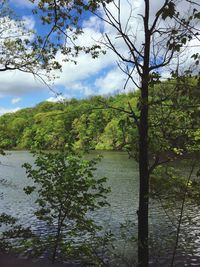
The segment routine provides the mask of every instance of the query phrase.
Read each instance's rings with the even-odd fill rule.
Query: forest
[[[14,113],[6,114],[0,117],[0,147],[3,149],[17,149],[32,150],[36,149],[49,150],[58,150],[66,146],[72,146],[76,149],[84,151],[97,150],[121,150],[129,152],[130,154],[137,153],[137,145],[138,141],[137,130],[131,114],[127,114],[128,107],[129,103],[134,111],[137,112],[137,106],[139,95],[137,91],[133,93],[103,97],[99,96],[93,96],[87,99],[78,100],[73,99],[55,103],[51,102],[43,102],[32,108],[22,109]],[[150,105],[150,140],[151,148],[150,153],[152,157],[157,153],[173,155],[186,155],[199,150],[200,128],[199,85],[200,81],[199,77],[184,76],[178,81],[174,80],[170,80],[156,84],[150,89],[150,98],[154,101]],[[160,105],[160,102],[162,98],[166,99]]]

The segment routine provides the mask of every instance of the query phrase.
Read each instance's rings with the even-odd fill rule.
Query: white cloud
[[[171,72],[175,70],[178,70],[180,75],[184,75],[184,72],[187,70],[192,71],[190,72],[194,75],[198,75],[199,73],[199,66],[195,64],[195,60],[192,57],[193,54],[199,53],[199,41],[195,38],[189,42],[184,48],[184,46],[181,48],[179,53],[175,56],[174,56],[169,65],[166,66],[162,71],[162,78],[165,79],[170,78],[171,76]],[[188,48],[187,46],[188,44]]]
[[[26,29],[31,30],[33,30],[35,27],[35,20],[33,16],[23,16],[22,19],[23,23],[26,28]]]
[[[90,94],[89,89],[86,90],[86,88],[84,85],[80,86],[80,82],[87,79],[87,80],[96,75],[101,71],[109,66],[114,66],[116,61],[116,57],[109,49],[105,55],[100,54],[98,58],[94,59],[90,55],[83,52],[76,58],[77,64],[75,64],[72,62],[64,62],[63,59],[64,59],[63,55],[59,53],[57,56],[57,60],[61,63],[63,67],[62,69],[62,73],[57,73],[59,78],[55,80],[55,86],[62,85],[66,87],[66,88],[70,88],[74,90],[81,89],[82,91],[84,86],[85,88],[86,95]],[[77,44],[81,46],[91,46],[103,38],[99,27],[99,32],[94,28],[89,28],[92,27],[91,21],[93,21],[93,18],[90,18],[88,22],[84,22],[88,27],[84,29],[84,33],[81,35],[77,41]]]
[[[19,97],[16,98],[13,98],[11,101],[12,104],[15,104],[21,101],[23,99]]]
[[[101,32],[102,29],[103,31],[104,25],[103,21],[98,18],[99,17],[92,15],[94,16],[92,16],[87,20],[83,21],[82,27],[85,29],[91,29],[95,32]]]
[[[65,93],[69,97],[75,95],[78,91],[83,96],[88,96],[94,94],[106,94],[115,92],[119,90],[123,92],[123,87],[126,80],[126,75],[117,68],[116,62],[118,58],[115,53],[108,49],[106,55],[101,55],[96,59],[92,59],[91,55],[89,54],[82,53],[76,58],[77,64],[70,62],[63,62],[64,56],[59,53],[58,52],[57,59],[63,66],[62,73],[55,73],[60,76],[54,82],[55,87],[61,86],[65,88]],[[108,34],[110,39],[114,42],[120,53],[127,56],[130,51],[128,50],[126,45],[119,36],[116,30],[96,17],[93,16],[83,22],[84,33],[76,41],[77,45],[84,46],[90,46],[96,43],[103,43],[102,30]],[[14,74],[9,72],[3,73],[5,74],[0,73],[1,86],[0,87],[0,95],[6,95],[10,94],[14,96],[20,96],[30,91],[41,89],[42,85],[34,80],[33,76],[16,71]],[[142,17],[137,15],[143,13],[144,5],[144,0],[137,0],[133,1],[132,12],[132,16],[129,20],[130,10],[131,10],[129,1],[125,0],[121,0],[122,9],[121,16],[122,27],[125,29],[128,21],[129,25],[127,31],[132,39],[135,39],[135,45],[141,48],[144,39]],[[156,1],[151,1],[151,14],[150,19],[152,20],[155,14],[165,0],[158,0]],[[36,26],[33,17],[24,17],[26,25],[32,29]],[[188,67],[191,62],[190,57],[186,52],[182,60]],[[116,18],[118,15],[116,7],[111,2],[109,9]],[[16,0],[14,1],[20,5],[27,6],[31,5],[28,0]],[[165,77],[169,76],[170,70],[167,68],[162,71]],[[134,89],[134,85],[130,82],[127,86],[127,90]],[[139,80],[137,72],[134,72],[133,76],[138,83]],[[180,5],[179,9],[184,6],[185,1],[180,1],[179,5]],[[177,58],[174,58],[172,62],[175,68],[177,62]],[[56,101],[54,97],[50,97],[48,101]],[[190,55],[197,49],[195,48],[191,48]],[[161,53],[165,47],[160,48]]]
[[[70,62],[63,62],[63,56],[60,54],[58,54],[57,59],[62,63],[63,69],[61,74],[57,73],[60,77],[55,81],[55,86],[63,85],[66,89],[69,94],[73,95],[74,93],[79,91],[79,93],[85,96],[96,94],[105,94],[112,93],[118,91],[122,91],[127,77],[117,68],[117,64],[118,58],[116,54],[112,51],[110,49],[106,49],[102,44],[103,40],[102,29],[108,33],[111,39],[113,39],[122,54],[127,54],[128,52],[127,48],[122,39],[116,39],[116,31],[96,17],[92,16],[88,20],[83,22],[84,32],[77,40],[77,44],[81,46],[90,46],[96,43],[101,45],[108,52],[104,55],[100,54],[98,58],[92,59],[91,55],[89,54],[82,53],[76,58],[77,64]],[[126,21],[130,6],[127,4],[124,10],[124,21]],[[126,90],[130,89],[129,83]],[[138,74],[133,74],[136,76]],[[137,81],[139,79],[136,77]],[[71,89],[71,92],[68,90]]]
[[[13,109],[0,107],[0,116],[6,113],[10,113],[15,112],[21,109],[20,108],[20,107],[15,108]]]
[[[7,96],[20,97],[25,94],[27,94],[30,92],[39,92],[39,90],[45,90],[46,86],[39,81],[34,78],[32,74],[22,72],[18,71],[8,71],[4,72],[0,72],[0,79],[1,83],[0,88],[0,96]]]
[[[95,84],[98,89],[98,93],[103,95],[112,93],[121,91],[122,92],[126,77],[123,75],[119,69],[115,68],[116,69],[113,69],[104,76],[97,79],[95,83]]]
[[[31,1],[27,0],[12,0],[12,1],[15,5],[19,7],[19,6],[27,8],[32,8],[40,1],[35,1],[33,4]]]
[[[1,17],[0,20],[1,39],[0,44],[1,55],[0,58],[0,67],[4,68],[5,62],[16,62],[7,66],[9,67],[13,67],[13,65],[23,62],[23,56],[28,58],[30,50],[28,46],[26,52],[21,51],[17,51],[15,46],[8,49],[4,42],[6,40],[15,40],[19,38],[23,41],[23,40],[28,38],[30,40],[34,39],[34,34],[29,30],[33,30],[35,26],[35,22],[33,16],[23,16],[22,21],[16,21],[7,17]],[[20,96],[24,94],[43,87],[39,82],[34,79],[33,75],[15,70],[17,71],[10,71],[0,72],[0,79],[1,83],[0,90],[0,96],[4,96],[8,95],[15,96]],[[26,43],[24,43],[24,47],[26,47]]]
[[[33,16],[24,16],[20,19],[22,20],[17,20],[13,19],[8,16],[4,16],[0,17],[0,26],[1,38],[1,42],[0,44],[3,45],[3,42],[7,39],[11,40],[15,40],[19,38],[22,40],[27,39],[27,38],[31,40],[32,40],[34,36],[32,32],[35,26],[35,21]]]
[[[62,102],[70,99],[72,98],[68,95],[66,94],[64,95],[52,96],[45,100],[49,102],[54,102],[54,103],[58,102]]]
[[[112,70],[105,74],[107,75],[102,76],[95,81],[95,85],[97,89],[98,93],[103,95],[115,93],[121,93],[131,91],[135,89],[135,86],[133,87],[132,83],[128,82],[125,88],[124,87],[125,83],[126,84],[127,79],[127,75],[123,73],[122,72],[118,67],[111,69]],[[134,71],[132,75],[135,79],[136,82],[138,77],[137,75]]]
[[[55,85],[63,85],[67,87],[71,86],[74,82],[80,81],[85,79],[89,79],[93,75],[95,75],[100,71],[108,66],[113,64],[113,57],[111,57],[109,51],[107,55],[103,55],[96,59],[92,59],[91,55],[81,53],[76,60],[77,64],[76,65],[72,62],[63,62],[63,66],[62,73],[57,73],[60,77],[55,81]],[[62,59],[62,57],[60,54],[60,59]]]
[[[54,103],[58,102],[62,102],[64,99],[65,98],[61,97],[52,96],[47,99],[45,100],[49,102],[54,102]]]
[[[80,93],[84,96],[90,96],[94,94],[94,92],[91,88],[91,87],[88,86],[83,84],[84,83],[78,82],[77,83],[71,84],[70,90],[71,88],[72,90]]]
[[[70,62],[63,62],[63,56],[59,53],[57,57],[60,62],[62,62],[63,70],[61,74],[57,74],[61,77],[55,81],[55,86],[63,85],[69,94],[69,88],[73,96],[75,90],[86,96],[94,94],[106,94],[118,91],[122,91],[127,78],[125,74],[118,69],[116,63],[118,59],[117,55],[111,50],[107,49],[106,55],[101,55],[96,59],[92,59],[91,55],[83,53],[80,54],[76,60],[77,64]],[[77,44],[81,46],[90,46],[96,43],[102,44],[105,40],[103,39],[102,30],[107,33],[112,41],[118,49],[119,52],[126,57],[128,57],[130,52],[122,38],[120,38],[116,30],[108,24],[94,16],[93,16],[83,23],[84,33],[77,39]],[[138,47],[142,47],[143,39],[142,28],[141,24],[142,20],[139,16],[139,21],[133,17],[128,21],[130,13],[130,5],[128,1],[125,0],[121,1],[122,5],[121,20],[123,29],[126,27],[127,22],[129,22],[128,32],[133,35],[137,35],[136,42]],[[143,5],[143,1],[139,0],[134,2],[133,11],[133,15],[137,16],[137,14],[142,12]],[[118,15],[115,5],[110,4],[109,9],[116,18]],[[136,87],[128,83],[127,90],[133,89]],[[137,73],[134,71],[134,78],[138,81],[139,79]],[[156,4],[154,4],[153,9],[156,9]],[[106,73],[104,72],[109,69]]]
[[[13,67],[13,65],[21,63],[27,63],[29,59],[29,55],[31,52],[31,48],[27,46],[26,42],[23,43],[24,47],[28,49],[25,51],[17,50],[15,46],[13,48],[7,49],[7,46],[3,45],[5,40],[15,40],[19,38],[23,41],[28,38],[29,40],[33,40],[34,36],[33,30],[35,29],[35,21],[33,16],[23,16],[20,21],[16,21],[8,17],[0,17],[0,32],[1,30],[0,47],[1,52],[0,59],[0,67],[4,68],[5,62],[12,62],[7,67]],[[31,73],[27,73],[16,70],[14,71],[10,71],[0,72],[0,96],[9,96],[18,97],[28,93],[40,90],[43,90],[47,88],[43,83],[34,77]],[[30,66],[35,73],[40,71],[41,76],[45,73],[42,71],[36,66]],[[16,3],[21,4],[27,5],[30,1],[16,1]]]

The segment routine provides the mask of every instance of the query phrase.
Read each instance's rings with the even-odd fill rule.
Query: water
[[[111,206],[94,213],[96,221],[101,223],[106,229],[110,229],[118,236],[120,229],[120,224],[128,220],[137,223],[138,195],[138,168],[137,164],[133,159],[129,159],[127,154],[123,152],[101,152],[103,155],[103,159],[98,165],[96,175],[100,177],[108,176],[108,184],[111,188],[111,192],[108,197],[108,200]],[[24,162],[34,163],[34,159],[32,155],[25,151],[15,151],[13,152],[8,152],[6,156],[0,156],[1,165],[0,166],[0,212],[5,212],[15,217],[19,218],[19,222],[26,226],[32,226],[32,229],[44,231],[42,224],[37,221],[34,215],[36,195],[31,195],[27,196],[23,191],[23,187],[31,184],[31,180],[26,178],[25,170],[21,166]],[[200,253],[200,244],[198,236],[200,234],[199,213],[199,208],[192,207],[189,212],[196,224],[185,225],[195,245],[195,250],[196,254],[193,256],[189,255],[189,263],[183,263],[182,256],[177,257],[177,266],[200,266],[200,262],[198,257]],[[150,229],[151,228],[155,239],[165,233],[165,235],[172,230],[170,223],[158,203],[151,203]],[[123,245],[123,253],[133,249],[131,245],[128,243]],[[132,234],[136,234],[136,226],[132,228]],[[170,266],[164,260],[162,266]],[[94,157],[96,152],[89,156]],[[155,251],[159,249],[158,247],[154,247]],[[154,263],[154,266],[160,266]],[[180,256],[184,253],[180,252]],[[122,267],[122,264],[118,266]]]

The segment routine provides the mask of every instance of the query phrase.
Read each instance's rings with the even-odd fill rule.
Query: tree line
[[[122,150],[127,151],[138,160],[138,135],[136,126],[133,122],[132,114],[128,110],[130,104],[135,114],[137,113],[139,95],[138,91],[127,94],[122,94],[104,97],[98,96],[93,96],[87,99],[78,100],[73,99],[55,103],[46,101],[40,103],[33,108],[25,108],[13,113],[9,113],[5,114],[0,117],[0,147],[3,149],[27,149],[58,150],[64,147],[72,146],[76,149],[87,151],[96,149],[115,150]],[[199,140],[200,131],[199,122],[199,105],[198,101],[199,93],[199,78],[185,76],[177,81],[172,79],[152,86],[150,92],[150,109],[149,122],[150,128],[149,143],[151,158],[155,158],[164,154],[170,153],[175,155],[186,154],[190,152],[198,151],[197,141]]]

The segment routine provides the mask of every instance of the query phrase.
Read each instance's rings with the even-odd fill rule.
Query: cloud
[[[162,69],[162,79],[166,79],[171,77],[171,72],[175,70],[177,70],[179,71],[179,75],[184,75],[185,73],[185,71],[189,71],[194,75],[198,75],[199,73],[199,67],[200,66],[196,65],[195,61],[192,57],[193,54],[199,53],[199,40],[198,40],[195,38],[194,38],[179,50],[181,51],[173,57],[169,65]]]
[[[21,109],[20,107],[14,108],[15,109],[7,108],[0,107],[0,116],[6,113],[12,113],[17,111]]]
[[[1,41],[0,43],[2,47],[3,45],[5,40],[15,40],[20,38],[23,42],[25,39],[29,39],[32,40],[34,36],[31,30],[33,30],[35,25],[35,21],[33,16],[24,16],[20,19],[22,20],[17,20],[13,19],[8,16],[4,16],[0,17],[0,23]]]
[[[104,26],[104,24],[102,20],[101,20],[96,16],[91,16],[88,20],[84,20],[82,26],[85,29],[93,29],[95,33],[96,32],[101,32],[103,30]]]
[[[70,100],[72,98],[70,96],[65,94],[65,95],[52,96],[45,100],[49,102],[54,102],[54,103],[58,102],[62,102],[67,100],[66,99]]]
[[[64,91],[63,95],[69,97],[79,94],[82,96],[88,96],[94,94],[108,94],[119,91],[123,92],[123,88],[127,77],[123,72],[118,69],[116,63],[119,59],[115,53],[108,49],[106,55],[100,54],[98,58],[93,59],[90,54],[80,53],[80,55],[76,58],[77,64],[68,61],[64,62],[64,56],[59,52],[57,55],[57,60],[63,65],[62,73],[56,72],[54,74],[59,77],[54,82],[54,86],[57,88],[63,87]],[[77,45],[84,46],[90,46],[97,43],[100,44],[105,41],[103,38],[102,32],[106,32],[109,36],[110,40],[114,43],[120,53],[126,57],[130,57],[130,52],[127,46],[119,35],[115,29],[95,16],[92,16],[83,21],[83,27],[84,33],[80,35],[76,41]],[[130,1],[125,0],[121,0],[122,9],[121,14],[122,28],[127,30],[127,32],[132,39],[135,39],[135,45],[139,48],[143,47],[144,36],[143,31],[143,24],[142,17],[137,15],[144,12],[144,0],[135,0],[132,7],[130,7]],[[16,71],[17,72],[12,72],[0,73],[1,86],[0,89],[0,95],[10,95],[18,97],[29,92],[38,92],[43,86],[34,79],[32,75],[27,74]],[[150,11],[151,10],[150,22],[158,10],[164,2],[164,0],[159,0],[157,1],[151,1]],[[196,48],[191,48],[191,51],[186,53],[181,59],[185,63],[184,67],[188,67],[191,62],[190,58],[192,53],[196,52]],[[28,17],[24,17],[26,27],[29,27],[34,30],[35,22],[32,16]],[[16,3],[22,6],[29,6],[32,4],[27,0],[15,0]],[[108,7],[114,17],[118,16],[116,7],[111,3]],[[163,71],[164,77],[168,77],[170,73],[170,69],[167,66]],[[126,91],[135,89],[135,86],[129,81]],[[178,61],[177,57],[174,57],[171,67],[175,67]],[[133,74],[134,79],[139,83],[139,77],[136,71]],[[185,1],[180,1],[179,5],[179,9],[184,6]],[[160,52],[164,51],[165,48],[162,43],[159,48]],[[49,101],[56,101],[56,99],[50,96]],[[127,21],[129,25],[126,29]],[[195,43],[195,39],[191,44]],[[106,49],[104,45],[102,49]],[[130,13],[132,9],[132,14]]]
[[[98,93],[103,95],[112,93],[117,92],[122,92],[126,79],[126,78],[121,72],[118,68],[114,68],[105,75],[95,80],[95,85],[98,89]]]
[[[30,16],[23,16],[22,19],[24,25],[26,29],[31,30],[33,30],[35,27],[35,21],[34,17],[29,15]]]
[[[33,3],[29,0],[12,0],[13,4],[17,6],[18,7],[28,8],[32,8],[37,5],[37,3],[40,1],[36,1]]]
[[[78,91],[83,95],[86,96],[94,94],[108,94],[119,91],[123,91],[123,88],[126,81],[127,77],[122,71],[118,69],[116,63],[119,59],[117,55],[112,51],[104,46],[105,39],[104,38],[102,32],[107,33],[110,39],[115,45],[120,53],[127,58],[130,56],[130,52],[127,46],[116,30],[107,23],[92,15],[89,19],[83,22],[83,31],[85,32],[76,39],[77,45],[84,46],[90,46],[97,43],[102,45],[103,49],[106,49],[106,55],[101,55],[96,59],[92,59],[91,55],[89,54],[82,53],[76,58],[77,64],[70,62],[63,62],[64,57],[60,54],[57,55],[58,61],[62,63],[63,69],[61,74],[57,73],[60,77],[55,81],[55,86],[64,86],[67,92],[73,94]],[[125,0],[121,1],[122,5],[121,20],[123,29],[129,22],[129,27],[126,29],[131,36],[137,36],[136,41],[136,45],[143,48],[142,44],[144,40],[143,34],[141,34],[142,28],[142,19],[136,20],[134,16],[136,16],[143,11],[143,0],[135,1],[132,9],[133,13],[131,19],[129,19],[130,11],[130,5],[129,1]],[[118,11],[115,5],[111,3],[108,6],[110,11],[114,17],[118,17]],[[126,91],[136,88],[129,82]],[[139,79],[137,72],[134,72],[134,78],[138,83]],[[153,10],[157,10],[158,4],[153,4]]]
[[[131,91],[135,89],[135,85],[133,88],[132,82],[131,84],[129,80],[127,83],[127,75],[122,72],[119,68],[116,67],[112,69],[103,76],[99,77],[95,82],[95,85],[97,89],[98,94],[103,95],[111,94],[116,93],[122,93]],[[136,80],[134,81],[138,82],[137,80],[138,76],[136,72],[133,72],[132,77]]]
[[[81,53],[76,60],[77,64],[72,63],[74,62],[63,62],[62,64],[63,68],[62,69],[62,73],[57,73],[58,76],[59,74],[59,78],[55,80],[55,85],[64,85],[65,87],[69,87],[75,82],[91,78],[92,76],[97,74],[97,73],[105,68],[110,65],[113,65],[113,57],[111,57],[109,51],[108,54],[99,56],[99,58],[95,59],[92,58],[91,55]],[[58,61],[62,62],[62,55],[60,55],[60,60]]]
[[[19,97],[16,98],[13,98],[11,101],[12,104],[15,104],[21,101],[23,99]]]
[[[102,31],[106,32],[116,45],[121,53],[127,57],[129,52],[126,45],[121,38],[117,38],[118,34],[113,28],[95,16],[92,16],[83,22],[83,34],[79,36],[75,43],[80,46],[91,46],[94,44],[100,44],[106,51],[106,55],[100,54],[98,58],[93,59],[90,54],[80,53],[78,57],[76,58],[77,64],[70,62],[63,62],[64,56],[58,52],[57,59],[63,66],[62,73],[58,73],[59,78],[55,80],[55,86],[64,86],[67,93],[72,95],[72,96],[78,92],[83,96],[87,96],[95,94],[108,94],[120,91],[124,92],[123,88],[127,78],[125,74],[117,68],[117,62],[119,59],[117,55],[111,50],[105,47]],[[130,6],[127,1],[123,2],[127,4],[123,8],[123,20],[125,25],[127,21],[127,16],[130,12]],[[110,5],[113,13],[117,11],[114,5]],[[131,27],[135,30],[135,21],[132,21]],[[134,89],[129,83],[126,90]],[[140,7],[139,1],[135,7],[138,11]],[[137,73],[133,73],[137,81],[138,80]],[[142,43],[142,38],[138,38],[138,42]]]
[[[74,97],[78,95],[82,97],[87,97],[92,95],[99,94],[100,91],[95,81],[100,77],[98,76],[103,76],[107,74],[107,69],[116,68],[116,64],[117,58],[112,52],[108,50],[106,55],[100,55],[98,58],[94,59],[90,55],[82,53],[78,56],[77,60],[77,64],[70,62],[63,63],[62,73],[57,73],[60,77],[54,81],[56,87],[62,86],[65,88],[65,92],[72,97]],[[119,70],[117,74],[118,76],[115,83],[112,83],[114,88],[115,84],[117,88],[121,87],[122,74]],[[109,91],[116,91],[116,88],[111,89],[108,84],[107,86]],[[89,39],[89,34],[87,30],[84,38]],[[120,80],[120,85],[116,82]],[[61,59],[63,57],[60,55]]]
[[[86,96],[90,96],[94,94],[95,93],[92,89],[92,86],[84,85],[84,84],[80,82],[76,82],[78,83],[71,84],[71,88],[73,91],[81,93],[82,95],[88,97]]]
[[[105,55],[101,53],[97,59],[93,59],[91,55],[83,52],[82,51],[76,59],[77,65],[72,62],[64,62],[64,56],[58,52],[57,59],[62,65],[62,73],[57,72],[56,74],[60,77],[55,80],[55,86],[64,86],[68,90],[69,88],[76,91],[79,90],[86,95],[92,94],[91,89],[83,83],[87,80],[87,83],[101,72],[109,67],[115,66],[117,57],[109,49]],[[84,46],[91,46],[95,44],[102,39],[102,34],[100,31],[100,23],[98,28],[92,28],[93,23],[92,22],[97,20],[92,17],[89,20],[84,22],[85,27],[84,29],[84,33],[79,37],[77,41],[77,45]],[[102,48],[105,49],[105,47]]]
[[[33,75],[31,74],[18,71],[7,71],[5,72],[0,72],[0,79],[1,83],[0,90],[0,96],[7,96],[20,97],[31,92],[39,92],[39,90],[45,90],[46,86],[39,81],[40,80],[35,79]]]
[[[46,100],[46,101],[55,103],[58,102],[62,102],[64,99],[64,97],[59,96],[61,97],[52,96],[47,99]]]
[[[31,52],[29,47],[27,47],[26,42],[27,41],[23,42],[23,41],[27,39],[31,40],[35,37],[32,31],[29,30],[33,30],[35,26],[35,19],[31,16],[23,16],[21,21],[16,21],[6,16],[4,17],[0,17],[0,27],[1,33],[0,48],[1,52],[0,61],[0,67],[3,69],[6,63],[11,62],[10,65],[8,63],[8,67],[12,67],[22,62],[27,63],[26,58],[28,59],[29,53]],[[10,71],[0,72],[0,79],[1,83],[0,90],[0,96],[20,96],[26,93],[39,89],[43,86],[39,82],[34,79],[33,75],[15,70],[17,71]],[[24,51],[21,49],[17,50],[16,46],[12,47],[12,46],[8,48],[4,42],[4,41],[9,40],[18,40],[20,37],[24,46],[28,50]]]
[[[14,61],[13,65],[21,63],[27,63],[29,59],[29,53],[31,53],[31,48],[26,46],[26,42],[22,44],[28,50],[17,50],[14,46],[14,48],[7,49],[4,43],[4,40],[15,40],[19,38],[23,41],[28,38],[30,40],[34,40],[34,34],[32,30],[36,29],[35,28],[35,21],[33,16],[23,16],[20,21],[16,21],[7,17],[0,17],[0,25],[1,35],[0,48],[1,52],[0,59],[0,67],[4,68],[5,63]],[[21,97],[22,95],[26,94],[47,88],[39,79],[35,78],[31,73],[27,73],[19,71],[20,70],[10,71],[9,70],[4,72],[0,72],[0,79],[1,83],[0,90],[0,97],[3,96]],[[30,66],[30,72],[32,70],[36,72],[40,71],[41,76],[45,72],[40,70],[35,66]],[[13,67],[11,63],[9,67]]]

